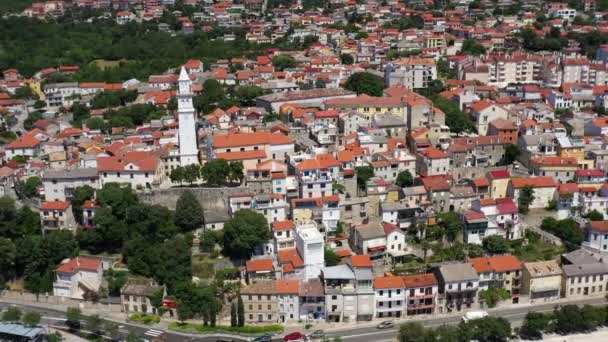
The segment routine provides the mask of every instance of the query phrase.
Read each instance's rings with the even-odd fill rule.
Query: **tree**
[[[229,256],[235,258],[246,258],[250,256],[256,247],[267,241],[271,236],[268,224],[265,217],[261,214],[249,209],[241,209],[235,213],[234,217],[225,223],[224,228],[224,252]]]
[[[510,324],[506,319],[499,317],[488,316],[484,318],[472,320],[465,324],[469,330],[471,339],[481,341],[506,341],[511,335],[511,328]]]
[[[509,244],[507,240],[503,237],[499,235],[490,235],[492,236],[485,237],[482,242],[483,248],[488,254],[503,254],[509,252]]]
[[[347,65],[351,65],[354,63],[354,59],[352,55],[344,53],[340,55],[341,63]]]
[[[584,239],[584,234],[583,230],[579,228],[578,224],[575,220],[570,218],[562,220],[557,220],[551,217],[545,217],[542,222],[540,228],[560,238],[570,252],[571,251],[579,248]]]
[[[80,309],[76,307],[71,307],[67,309],[66,314],[66,325],[67,325],[72,328],[79,328],[80,326],[80,322],[82,318],[82,313]]]
[[[414,180],[412,175],[410,171],[409,170],[405,170],[405,171],[400,172],[397,177],[396,182],[400,187],[408,187],[413,185]]]
[[[585,215],[582,216],[591,221],[600,221],[604,220],[604,215],[598,211],[594,209]]]
[[[86,325],[87,329],[96,334],[101,334],[103,322],[99,315],[95,314],[97,315],[91,315],[86,317]]]
[[[279,70],[280,71],[282,71],[289,68],[294,68],[297,64],[296,60],[292,57],[288,55],[280,55],[273,58],[272,61],[273,66]]]
[[[82,222],[82,206],[85,201],[93,199],[95,194],[95,189],[87,185],[83,185],[85,186],[80,186],[75,189],[73,194],[73,198],[71,202],[72,206],[72,211],[76,222]]]
[[[5,321],[12,322],[16,322],[20,321],[22,314],[21,310],[18,308],[14,306],[10,306],[3,312],[2,316],[2,320]]]
[[[241,297],[242,296],[238,296],[237,304],[237,308],[238,316],[237,314],[238,321],[238,325],[239,327],[243,327],[245,324],[245,315],[244,304]]]
[[[23,323],[29,326],[36,326],[40,323],[41,319],[41,314],[36,312],[27,312],[23,317]]]
[[[559,310],[555,312],[555,331],[563,335],[564,335],[586,330],[587,325],[584,319],[578,306],[574,305],[565,305]]]
[[[518,200],[519,212],[523,214],[527,214],[529,211],[529,205],[533,202],[535,198],[534,193],[534,188],[528,185],[526,185],[520,190]]]
[[[324,255],[325,261],[326,266],[334,266],[338,265],[340,261],[340,257],[330,248],[326,247],[324,251]]]
[[[144,341],[137,333],[131,330],[130,330],[128,335],[126,339],[126,342],[140,342]]]
[[[526,316],[523,324],[519,331],[519,335],[524,339],[537,340],[542,339],[542,333],[548,329],[551,319],[550,315],[542,313],[535,312],[529,311]]]
[[[221,159],[216,159],[207,162],[201,169],[201,175],[207,185],[212,186],[223,186],[226,182],[226,180],[230,172],[230,167],[229,163],[225,160]]]
[[[504,160],[504,164],[506,165],[510,165],[514,163],[516,161],[520,154],[520,150],[519,149],[516,145],[512,144],[508,144],[505,148]]]
[[[32,176],[27,179],[24,184],[23,189],[24,194],[28,197],[37,197],[38,195],[38,188],[42,185],[42,181],[40,177]]]
[[[34,106],[34,109],[39,110],[46,107],[46,102],[45,102],[41,100],[36,100],[33,106]]]
[[[477,41],[470,39],[466,39],[463,43],[461,51],[461,53],[465,54],[478,55],[484,54],[486,51],[485,47],[477,42]]]
[[[200,177],[200,169],[199,165],[195,164],[191,164],[184,167],[183,179],[187,182],[192,186],[194,182],[196,182]]]
[[[350,76],[346,82],[345,87],[347,89],[355,92],[358,94],[366,94],[372,96],[382,96],[384,87],[384,81],[382,77],[374,75],[369,73],[364,72],[360,72],[354,74]]]
[[[97,191],[97,200],[101,205],[111,209],[111,214],[115,216],[119,220],[124,218],[127,210],[130,206],[139,202],[136,194],[130,186],[117,183],[105,183],[103,187]]]
[[[402,324],[399,329],[399,333],[398,338],[399,342],[425,342],[426,331],[424,327],[421,323],[415,322],[407,322],[409,323]]]
[[[454,241],[458,235],[463,229],[463,224],[456,213],[452,212],[448,212],[444,213],[437,214],[440,221],[440,226],[444,228],[445,234],[449,241]]]
[[[28,85],[27,85],[20,87],[15,90],[14,97],[17,99],[38,99],[38,97]]]
[[[108,126],[104,119],[99,117],[91,117],[93,118],[89,118],[86,122],[86,125],[89,129],[94,130],[101,130],[99,131],[104,132],[108,131]]]
[[[73,117],[73,121],[76,125],[80,125],[88,119],[90,118],[90,112],[89,108],[82,104],[78,103],[74,103],[71,108],[70,110],[72,113]]]
[[[200,204],[194,195],[190,190],[185,190],[181,194],[176,203],[176,208],[174,216],[175,224],[182,229],[183,232],[192,231],[202,226],[204,222],[204,213]]]
[[[170,174],[170,178],[173,183],[180,183],[181,186],[184,180],[184,169],[182,166],[178,166],[172,170]]]
[[[366,189],[367,183],[374,175],[374,171],[372,167],[370,166],[363,166],[361,167],[356,167],[357,183],[358,187],[363,190]]]
[[[115,268],[111,268],[104,272],[104,277],[108,284],[108,294],[111,296],[116,296],[116,297],[120,296],[120,291],[126,282],[128,277],[128,271],[120,271],[113,269]]]
[[[231,309],[230,313],[231,319],[231,327],[235,327],[238,326],[238,321],[237,314],[238,316],[237,310],[238,312],[237,304],[234,302],[232,302],[231,305]]]
[[[243,175],[244,170],[243,163],[240,161],[231,161],[229,164],[228,180],[233,183],[237,183],[240,184],[244,177],[244,173]]]
[[[510,293],[506,289],[500,288],[501,289],[495,288],[488,288],[490,289],[480,291],[479,296],[483,301],[489,308],[494,308],[499,301],[504,300],[510,299],[511,297]]]
[[[5,238],[0,237],[0,290],[2,290],[6,281],[12,277],[15,272],[15,261],[17,254],[16,248],[14,243],[10,240]]]
[[[461,111],[458,105],[451,101],[441,96],[436,95],[430,97],[433,102],[434,107],[435,106],[445,113],[446,125],[450,127],[450,130],[456,133],[459,133],[467,131],[472,131],[474,126],[469,116],[465,113]]]

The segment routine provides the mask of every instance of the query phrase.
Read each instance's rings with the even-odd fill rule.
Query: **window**
[[[379,293],[380,296],[382,296],[384,292],[385,291],[380,290]]]

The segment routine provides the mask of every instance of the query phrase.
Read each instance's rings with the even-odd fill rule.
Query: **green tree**
[[[202,166],[201,171],[201,176],[205,181],[207,185],[212,186],[221,186],[225,185],[227,177],[229,174],[230,167],[229,163],[225,160],[221,159],[215,159],[208,162]]]
[[[354,74],[350,76],[346,82],[345,87],[347,89],[355,92],[359,94],[366,94],[372,96],[382,96],[384,87],[384,80],[379,76],[364,72],[360,72]]]
[[[372,167],[370,166],[363,166],[361,167],[356,167],[357,183],[358,187],[363,190],[366,189],[367,183],[374,175],[374,171]]]
[[[340,257],[330,248],[326,247],[324,251],[325,265],[328,266],[334,266],[338,265],[340,261]]]
[[[482,341],[507,341],[511,335],[511,328],[510,324],[506,319],[499,317],[488,316],[481,319],[470,320],[466,325],[470,332],[471,339]]]
[[[8,280],[14,275],[15,271],[15,261],[17,254],[16,247],[14,243],[10,240],[5,238],[0,237],[0,290],[4,289],[4,286],[7,280]]]
[[[340,55],[341,63],[347,65],[351,65],[354,63],[354,59],[352,55],[344,53]]]
[[[239,327],[243,327],[245,324],[245,315],[244,304],[242,300],[241,296],[238,296],[237,303],[237,308],[238,316],[237,314],[238,321],[238,325]]]
[[[591,221],[600,221],[604,220],[604,215],[598,211],[594,209],[585,215],[582,216],[584,217]]]
[[[490,235],[492,236],[485,237],[482,242],[483,248],[488,254],[504,254],[509,252],[510,247],[508,241],[503,237],[499,235]]]
[[[128,271],[121,271],[111,268],[104,272],[104,277],[108,284],[108,294],[115,297],[120,296],[120,291],[126,282],[128,277]]]
[[[427,332],[425,328],[420,323],[416,322],[410,322],[400,325],[398,337],[399,342],[425,342],[426,340]]]
[[[72,210],[75,220],[80,223],[82,222],[82,206],[86,200],[93,200],[95,193],[95,189],[87,185],[83,185],[85,186],[80,186],[75,189],[73,195],[72,202],[71,200],[72,206]]]
[[[21,310],[18,308],[14,306],[9,306],[2,314],[2,320],[5,321],[12,322],[16,322],[20,321],[22,314]]]
[[[476,41],[471,39],[468,39],[464,41],[462,46],[461,53],[465,54],[478,55],[485,54],[486,50],[484,46],[480,44]]]
[[[528,185],[522,188],[519,193],[518,201],[519,211],[520,213],[527,214],[529,211],[529,205],[533,202],[535,198],[534,193],[534,188]]]
[[[238,184],[242,183],[243,177],[244,179],[244,170],[243,163],[240,161],[231,161],[229,164],[228,180],[233,183],[238,183]]]
[[[34,109],[40,110],[46,107],[46,102],[45,102],[41,100],[36,100],[34,104]]]
[[[103,325],[103,321],[100,317],[98,314],[94,315],[86,316],[86,325],[87,329],[96,334],[101,334],[102,332]]]
[[[80,326],[80,322],[82,319],[82,313],[80,309],[76,307],[71,307],[67,309],[66,314],[66,325],[67,325],[71,327],[78,327]]]
[[[565,305],[555,312],[555,328],[556,332],[565,335],[574,333],[586,330],[587,324],[584,319],[578,306],[574,305]]]
[[[505,148],[504,161],[504,165],[510,165],[514,163],[516,161],[520,154],[520,150],[519,149],[516,145],[512,144],[508,144]]]
[[[38,188],[42,185],[42,181],[40,177],[33,176],[28,178],[25,182],[23,186],[23,190],[24,194],[28,197],[37,197],[38,195]]]
[[[413,177],[410,171],[406,170],[399,173],[396,180],[396,184],[397,184],[401,187],[408,187],[413,185],[414,181]]]
[[[577,222],[573,219],[569,218],[562,220],[557,220],[551,217],[545,217],[542,222],[540,228],[560,238],[570,252],[571,251],[579,248],[584,239],[584,231],[579,227]]]
[[[181,186],[184,180],[184,175],[185,171],[183,167],[182,166],[178,166],[172,170],[170,174],[170,178],[173,183],[180,183]]]
[[[239,86],[236,90],[235,95],[238,101],[240,106],[244,106],[248,107],[255,106],[255,99],[258,97],[269,93],[269,90],[262,88],[258,86],[250,85]]]
[[[16,89],[14,94],[14,98],[21,99],[33,99],[37,100],[39,96],[35,94],[29,86],[25,85]]]
[[[519,331],[520,336],[525,339],[537,340],[542,339],[542,333],[547,330],[551,321],[551,316],[547,314],[529,311],[526,316],[523,324]]]
[[[70,110],[72,113],[73,117],[73,121],[76,125],[80,125],[88,119],[90,118],[90,112],[89,108],[82,104],[78,103],[74,103],[71,108]]]
[[[107,132],[109,129],[107,124],[103,118],[97,117],[93,117],[86,120],[86,125],[89,129],[94,130],[99,130],[102,132]]]
[[[510,299],[511,297],[510,293],[506,289],[500,288],[490,288],[486,290],[481,290],[479,294],[480,299],[490,308],[494,308],[499,301]]]
[[[186,190],[181,193],[176,203],[176,208],[174,216],[175,224],[185,232],[192,231],[201,227],[204,223],[204,213],[200,204],[194,195],[190,190]]]
[[[431,97],[434,106],[435,106],[445,113],[446,125],[450,127],[450,130],[456,133],[459,133],[468,131],[472,131],[474,126],[469,116],[465,113],[461,111],[457,104],[441,96],[436,95]]]
[[[138,197],[130,186],[117,183],[105,183],[103,187],[97,191],[97,200],[101,205],[109,208],[114,216],[119,220],[125,218],[126,210],[132,205],[138,203]]]
[[[40,323],[41,319],[41,314],[36,312],[27,312],[23,317],[22,319],[24,324],[25,324],[29,326],[36,326]]]
[[[252,254],[255,248],[268,240],[271,236],[268,224],[264,216],[252,210],[246,209],[241,209],[235,213],[234,217],[225,223],[224,228],[224,252],[229,256],[235,258],[247,258]]]
[[[463,229],[463,224],[456,213],[452,212],[438,213],[438,217],[440,221],[440,226],[444,229],[446,237],[450,241],[455,241],[458,235]]]
[[[282,71],[289,68],[294,68],[297,64],[296,60],[292,57],[288,55],[280,55],[273,58],[272,61],[273,66],[280,71]]]
[[[238,311],[237,304],[234,302],[232,302],[231,305],[231,309],[230,313],[231,319],[231,327],[235,327],[238,326],[237,309]]]
[[[184,174],[183,172],[184,177],[184,181],[190,183],[191,187],[200,177],[201,172],[200,174],[201,169],[199,165],[195,164],[191,164],[184,167]]]

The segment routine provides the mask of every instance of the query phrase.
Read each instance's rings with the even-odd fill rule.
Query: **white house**
[[[135,188],[151,188],[159,185],[164,177],[161,166],[160,158],[148,152],[127,152],[124,156],[118,157],[97,157],[97,169],[100,181],[100,187],[109,182],[124,183],[128,183]]]
[[[282,323],[289,321],[299,320],[299,300],[300,280],[290,279],[288,280],[276,280],[276,292],[278,301],[279,317],[279,322]]]
[[[44,186],[45,199],[50,201],[71,199],[72,196],[75,189],[81,186],[87,185],[95,189],[99,187],[99,179],[97,170],[94,168],[79,168],[71,170],[63,170],[59,171],[49,170],[43,172],[42,178],[43,188]]]
[[[53,292],[54,296],[67,297],[77,299],[85,299],[87,291],[95,293],[99,291],[103,279],[102,262],[97,259],[77,257],[62,263],[56,270],[56,280],[53,284]]]
[[[323,236],[314,225],[304,225],[296,228],[296,237],[295,235],[296,248],[304,263],[304,280],[314,279],[318,278],[325,264],[324,255],[324,238]]]
[[[586,235],[585,240],[583,243],[583,248],[590,250],[590,251],[600,253],[604,255],[608,255],[608,221],[592,221],[587,224],[586,230]]]
[[[402,317],[404,314],[406,300],[405,299],[405,291],[403,279],[398,276],[385,276],[374,278],[375,304],[375,318],[398,317]]]

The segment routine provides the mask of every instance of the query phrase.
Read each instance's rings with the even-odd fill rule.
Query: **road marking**
[[[154,329],[150,329],[145,333],[143,334],[146,335],[156,337],[157,337],[163,334],[165,332],[161,331],[155,330]]]
[[[52,317],[43,316],[40,318],[48,320],[63,321],[68,321],[64,318]]]

